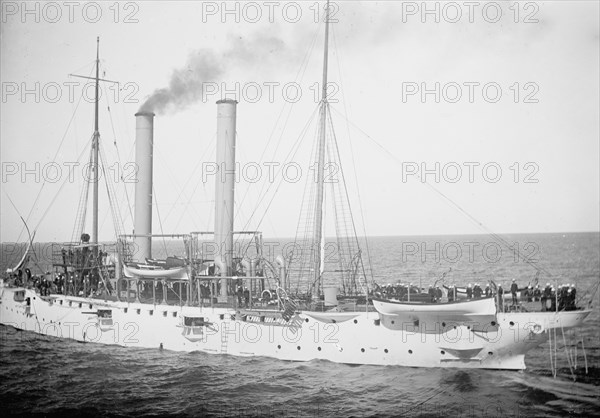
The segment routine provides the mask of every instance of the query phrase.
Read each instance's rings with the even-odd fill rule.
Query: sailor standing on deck
[[[512,279],[512,282],[510,290],[511,291],[512,299],[512,304],[515,305],[517,304],[517,298],[518,284],[517,284],[515,279]]]
[[[436,302],[439,303],[441,302],[443,296],[443,292],[439,286],[436,286],[435,292]]]
[[[547,302],[551,297],[551,290],[550,283],[547,283],[542,294],[541,299],[542,311],[547,311]]]
[[[525,299],[526,297],[527,302],[532,302],[533,290],[531,286],[529,286],[525,289],[524,293]]]
[[[472,286],[469,282],[467,289],[466,290],[467,295],[467,299],[472,299],[473,295],[473,291]]]
[[[428,294],[430,298],[430,302],[432,303],[435,302],[435,291],[433,287],[433,285],[429,285]]]
[[[473,290],[473,294],[475,299],[480,299],[482,295],[482,290],[478,283],[474,286]]]
[[[536,302],[540,300],[541,295],[541,291],[538,284],[533,291],[533,297]]]
[[[242,307],[242,301],[244,294],[243,289],[241,285],[238,285],[237,288],[236,292],[238,303],[238,307]]]

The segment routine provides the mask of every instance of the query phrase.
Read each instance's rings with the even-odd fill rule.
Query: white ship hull
[[[548,339],[548,329],[561,325],[565,328],[581,324],[590,311],[580,311],[561,313],[534,313],[498,314],[497,324],[463,325],[426,322],[415,323],[399,321],[398,317],[371,312],[357,312],[355,316],[341,322],[334,322],[300,313],[288,322],[271,318],[242,318],[234,309],[113,302],[59,295],[43,298],[31,290],[22,288],[0,287],[0,323],[19,329],[60,338],[67,338],[79,341],[152,349],[162,348],[177,351],[200,351],[208,353],[241,356],[264,356],[283,360],[304,361],[318,359],[351,364],[394,365],[416,367],[436,367],[510,369],[525,369],[524,353]],[[195,329],[184,326],[184,317],[202,317],[206,325]],[[97,310],[111,310],[111,321],[100,320]]]

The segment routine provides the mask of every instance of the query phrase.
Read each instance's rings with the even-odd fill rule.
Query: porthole
[[[301,347],[299,346],[297,346],[297,350],[301,350]]]
[[[392,319],[391,324],[395,324],[395,321],[393,320]]]
[[[442,327],[446,327],[446,323],[444,322],[442,322]]]
[[[514,326],[514,322],[512,321],[511,320],[509,324],[511,325],[509,326]]]
[[[224,314],[220,314],[219,317],[222,321],[224,318]]]
[[[387,353],[388,353],[388,349],[384,349],[384,352]]]
[[[141,309],[136,309],[136,313],[139,315],[141,313]]]
[[[444,355],[445,355],[445,351],[443,350],[441,350],[441,354]]]
[[[365,349],[363,348],[361,348],[361,352],[364,353],[365,351]]]
[[[168,313],[167,311],[163,311],[163,316],[166,317],[167,317]]]
[[[354,322],[356,324],[359,322],[355,319]]]
[[[412,354],[413,352],[410,348],[408,351],[409,354]]]
[[[488,355],[492,356],[494,354],[492,353],[494,352],[490,351],[489,350]]]
[[[332,323],[336,323],[337,321],[334,319],[332,319]]]
[[[321,347],[318,347],[318,351],[321,351]]]
[[[278,345],[277,348],[280,349],[281,349],[281,345]]]
[[[309,322],[309,319],[307,318],[306,317],[305,322]]]
[[[470,330],[472,328],[469,326],[467,326],[467,329]]]
[[[495,320],[494,322],[493,320],[491,323],[492,326],[495,326],[496,324]]]

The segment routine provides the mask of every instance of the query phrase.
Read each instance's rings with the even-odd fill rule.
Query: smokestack
[[[236,107],[238,102],[234,100],[226,99],[217,101],[217,146],[216,161],[218,168],[215,187],[215,241],[218,247],[218,254],[224,262],[227,271],[220,274],[231,276],[232,265],[233,239],[234,199],[235,175]],[[222,286],[226,293],[222,296],[226,295],[227,286]]]
[[[136,118],[136,158],[137,172],[135,190],[135,202],[134,235],[148,235],[152,234],[152,184],[153,162],[153,123],[154,113],[148,112],[140,112],[135,114]],[[134,257],[138,262],[145,262],[145,258],[151,258],[151,237],[135,237],[136,250]]]

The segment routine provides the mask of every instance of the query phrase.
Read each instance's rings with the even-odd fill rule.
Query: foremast
[[[316,253],[315,256],[314,283],[316,283],[317,295],[321,296],[321,290],[322,286],[321,282],[323,269],[323,251],[322,240],[324,239],[323,224],[324,188],[324,172],[326,141],[326,129],[328,108],[327,87],[328,63],[329,31],[329,0],[326,5],[325,24],[325,31],[322,84],[322,96],[320,106],[320,130],[318,147],[317,174],[317,192],[315,208],[315,220],[314,239],[313,241]]]
[[[99,160],[99,142],[100,138],[99,127],[99,37],[97,37],[97,51],[96,62],[95,85],[95,111],[94,130],[92,146],[92,157],[93,185],[92,232],[92,244],[98,244],[98,203],[99,195],[98,191],[99,187]]]

